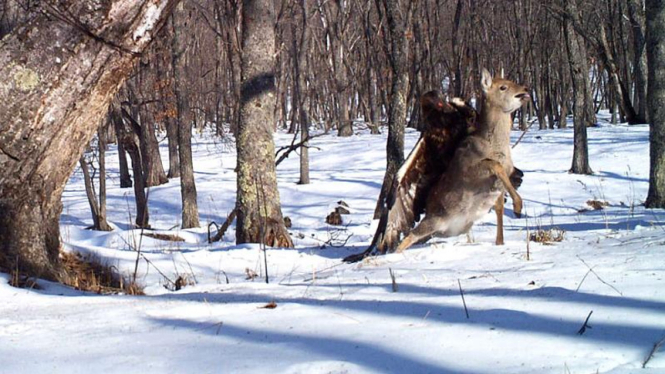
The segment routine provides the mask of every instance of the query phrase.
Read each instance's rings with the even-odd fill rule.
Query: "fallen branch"
[[[392,269],[393,268],[389,268],[390,278],[391,276],[392,287],[392,291],[394,292],[398,292],[399,287],[398,286],[395,275]]]
[[[216,235],[211,239],[209,239],[209,243],[212,243],[218,241],[222,239],[226,231],[230,225],[235,219],[237,214],[237,208],[234,208],[229,214],[226,220],[218,231]]]
[[[616,288],[607,282],[602,279],[593,269],[593,268],[586,263],[581,257],[577,256],[576,256],[589,270],[589,272],[595,275],[599,281],[611,288],[615,291],[621,296],[623,296],[622,292],[621,292]],[[584,280],[588,274],[589,273],[587,273],[582,280],[580,284],[577,289],[578,291],[581,286],[581,284]]]
[[[300,148],[304,146],[310,148],[314,148],[319,149],[319,148],[307,146],[306,143],[312,139],[325,135],[325,133],[321,133],[316,135],[306,137],[305,139],[295,144],[295,138],[291,145],[282,147],[277,150],[275,156],[276,158],[281,152],[285,152],[279,156],[276,161],[275,166],[277,166],[284,160],[289,157],[290,153],[295,151]]]
[[[588,323],[593,311],[590,311],[584,323],[577,333],[579,335],[583,335],[586,331],[587,328],[593,328]]]
[[[533,119],[535,120],[532,120],[528,127],[525,129],[517,140],[512,146],[511,149],[513,149],[520,143],[522,139],[526,134],[532,126],[537,120],[538,119]]]
[[[654,345],[650,352],[647,356],[643,362],[642,367],[644,369],[648,363],[653,357],[655,354],[665,342],[665,335],[661,340],[654,344]]]
[[[468,319],[470,318],[465,300],[464,294],[462,289],[460,280],[458,278],[458,284],[460,293],[462,300],[467,320]]]

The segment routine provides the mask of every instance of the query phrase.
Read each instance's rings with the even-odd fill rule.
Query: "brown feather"
[[[397,246],[402,235],[406,235],[415,225],[425,211],[426,202],[432,188],[447,169],[459,144],[474,130],[477,116],[475,110],[460,100],[454,100],[450,103],[445,102],[437,91],[430,91],[421,97],[421,105],[425,129],[412,151],[400,168],[384,203],[384,209],[371,245],[365,252],[345,258],[344,262],[356,262],[367,256],[375,249],[382,253],[394,250]]]

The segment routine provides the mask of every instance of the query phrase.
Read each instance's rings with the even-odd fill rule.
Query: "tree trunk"
[[[309,165],[309,143],[307,140],[309,137],[309,116],[307,115],[305,103],[308,95],[307,81],[305,71],[306,69],[307,55],[311,33],[307,23],[308,18],[307,5],[306,0],[299,0],[299,9],[302,19],[299,45],[296,41],[297,28],[295,22],[292,25],[292,30],[295,56],[294,61],[294,85],[293,98],[298,114],[298,120],[300,127],[300,136],[303,144],[300,150],[300,173],[299,184],[310,184]]]
[[[133,184],[135,196],[136,214],[135,224],[139,227],[149,227],[148,201],[145,191],[145,179],[143,175],[143,168],[142,168],[138,133],[141,131],[137,123],[131,123],[126,125],[118,109],[112,106],[111,113],[111,119],[114,125],[119,145],[129,154],[131,162],[134,179]]]
[[[412,9],[410,4],[407,13],[403,13],[397,0],[384,0],[389,31],[391,39],[390,54],[389,58],[393,72],[392,77],[392,86],[388,114],[388,136],[386,149],[387,155],[387,166],[380,195],[374,213],[374,218],[378,219],[385,208],[384,200],[391,187],[398,170],[404,160],[404,136],[407,113],[407,99],[409,80],[407,72],[408,54],[408,40],[405,36],[411,25]]]
[[[180,178],[180,165],[178,143],[178,135],[179,131],[177,123],[173,118],[165,118],[165,124],[167,137],[169,156],[169,170],[167,176],[169,178]]]
[[[665,208],[665,3],[661,0],[646,0],[647,26],[647,41],[646,46],[648,58],[648,91],[649,117],[651,121],[650,132],[650,179],[648,195],[646,202],[646,208]]]
[[[194,176],[191,143],[192,131],[192,112],[190,108],[191,93],[189,96],[185,86],[185,77],[187,73],[187,60],[186,55],[190,40],[184,31],[190,27],[192,10],[186,8],[183,1],[176,8],[171,19],[173,30],[173,38],[172,53],[175,94],[177,105],[177,111],[178,141],[181,187],[182,215],[182,228],[194,228],[200,225],[199,220],[196,189]]]
[[[645,15],[642,6],[644,0],[628,0],[628,5],[629,17],[632,29],[633,41],[633,49],[634,55],[633,64],[635,84],[635,104],[638,117],[643,120],[648,122],[647,100],[646,96],[647,86],[647,57],[645,47]]]
[[[106,178],[105,155],[107,144],[108,129],[110,124],[107,117],[106,122],[98,130],[98,147],[99,175],[99,226],[94,228],[97,230],[104,231],[111,231],[113,230],[107,222],[106,211]]]
[[[566,41],[570,71],[573,84],[574,106],[573,104],[574,127],[574,152],[572,165],[570,172],[577,174],[593,174],[589,164],[588,153],[587,130],[588,123],[587,108],[589,107],[593,108],[593,103],[589,89],[589,70],[587,64],[587,52],[582,37],[576,33],[570,20],[566,20]],[[565,0],[567,13],[573,17],[577,17],[578,15],[576,0]]]
[[[105,142],[102,138],[102,130],[98,131],[99,179],[99,201],[95,193],[93,179],[90,174],[88,161],[84,153],[80,157],[79,162],[84,178],[84,184],[88,201],[90,206],[93,223],[92,229],[100,231],[112,231],[106,220],[106,203],[104,153]]]
[[[171,0],[151,1],[118,0],[100,3],[91,1],[39,1],[34,17],[3,38],[0,47],[0,76],[4,77],[0,84],[0,224],[0,268],[6,271],[10,269],[50,279],[60,279],[63,274],[59,259],[59,219],[62,208],[61,196],[66,183],[80,156],[107,110],[110,101],[131,70],[136,57],[148,44],[175,2]]]
[[[133,185],[128,165],[127,158],[126,150],[124,148],[123,143],[119,138],[120,135],[116,133],[117,140],[118,146],[119,166],[120,180],[120,188],[129,188]]]
[[[277,186],[275,163],[275,149],[273,140],[274,110],[276,104],[275,87],[275,32],[274,28],[275,14],[274,3],[270,0],[243,1],[242,62],[242,80],[240,122],[236,141],[237,149],[237,196],[236,207],[238,211],[236,235],[236,243],[263,243],[270,246],[293,247],[292,242],[283,221]]]

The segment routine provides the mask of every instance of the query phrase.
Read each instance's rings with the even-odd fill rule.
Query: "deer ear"
[[[482,89],[484,92],[488,92],[492,84],[492,77],[488,70],[484,68],[483,67],[481,78],[481,85]]]

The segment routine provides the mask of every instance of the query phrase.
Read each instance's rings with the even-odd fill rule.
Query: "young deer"
[[[485,68],[482,73],[481,85],[483,92],[482,110],[475,131],[460,144],[447,171],[436,184],[427,200],[425,217],[401,242],[396,251],[401,252],[415,243],[424,241],[435,235],[447,237],[459,235],[469,231],[474,222],[484,216],[493,205],[497,216],[497,226],[496,245],[504,244],[503,233],[504,194],[508,191],[513,201],[514,212],[517,217],[521,217],[522,201],[511,183],[509,176],[513,173],[514,168],[510,151],[510,133],[512,125],[511,113],[520,108],[530,97],[525,87],[503,79],[494,79]]]

